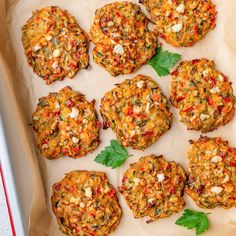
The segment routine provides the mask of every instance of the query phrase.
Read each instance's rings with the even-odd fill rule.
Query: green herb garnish
[[[160,46],[157,50],[157,52],[148,63],[150,65],[153,67],[159,76],[165,76],[169,74],[171,74],[170,73],[169,69],[171,68],[180,60],[181,56],[180,54],[174,53],[167,51],[163,51],[162,46]]]
[[[209,222],[207,217],[210,213],[199,212],[187,209],[183,211],[185,212],[184,213],[175,223],[175,224],[186,227],[186,228],[191,229],[195,228],[196,232],[196,235],[199,235],[207,230],[209,226]]]
[[[127,151],[120,143],[115,140],[111,140],[110,143],[110,145],[108,146],[98,154],[94,160],[95,162],[100,163],[108,167],[112,167],[112,169],[116,168],[122,165],[130,155],[129,155]]]

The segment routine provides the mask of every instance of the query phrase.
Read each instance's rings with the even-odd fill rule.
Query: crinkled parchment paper
[[[187,131],[185,126],[179,122],[180,118],[176,109],[171,108],[174,115],[174,119],[172,127],[160,140],[144,151],[127,150],[134,155],[120,168],[113,170],[98,164],[93,161],[97,153],[107,145],[111,139],[116,137],[110,129],[100,131],[101,144],[95,152],[79,159],[63,158],[56,160],[43,159],[37,152],[35,134],[28,124],[31,119],[31,115],[37,103],[38,98],[46,95],[50,92],[56,91],[68,85],[84,94],[88,100],[96,99],[96,108],[99,109],[101,98],[105,92],[113,88],[114,84],[122,81],[127,78],[131,78],[137,74],[142,73],[150,76],[158,82],[167,97],[170,93],[170,77],[159,78],[156,73],[150,66],[146,65],[133,74],[113,78],[105,70],[94,63],[91,56],[92,42],[90,46],[90,59],[91,69],[80,71],[73,80],[67,79],[47,86],[40,78],[33,74],[32,69],[28,66],[21,41],[21,28],[34,10],[51,5],[57,5],[67,10],[77,19],[80,26],[88,32],[96,9],[114,0],[68,0],[64,1],[48,0],[1,0],[0,5],[1,14],[0,19],[0,48],[3,55],[1,62],[6,61],[10,71],[7,77],[9,80],[3,83],[11,86],[18,102],[9,105],[19,110],[19,116],[14,119],[21,120],[23,125],[21,130],[17,129],[15,133],[20,133],[25,144],[26,154],[19,156],[18,163],[19,169],[24,167],[24,173],[17,176],[17,188],[20,193],[24,219],[29,229],[29,236],[57,236],[62,235],[59,230],[50,206],[51,187],[53,183],[61,179],[66,172],[83,169],[104,171],[113,185],[117,188],[122,178],[122,174],[132,162],[137,161],[140,156],[153,153],[158,155],[163,154],[169,161],[173,160],[182,164],[186,170],[188,164],[186,153],[189,145],[188,139],[199,139],[200,133],[193,131]],[[165,48],[182,54],[182,59],[191,59],[204,57],[215,60],[217,68],[226,74],[233,83],[234,90],[236,94],[236,13],[236,0],[215,0],[218,12],[217,27],[212,31],[201,41],[191,48],[185,48],[177,49],[164,43]],[[150,224],[146,224],[144,219],[134,219],[122,196],[118,193],[119,200],[123,210],[123,216],[120,224],[117,229],[112,235],[143,236],[177,236],[194,235],[194,232],[178,226],[173,223],[182,213],[172,215],[170,218],[159,220]],[[212,213],[209,217],[211,224],[210,229],[203,235],[236,236],[236,210],[213,209],[208,211]],[[213,132],[206,134],[211,137],[220,136],[229,141],[231,145],[236,147],[236,116],[233,121]],[[185,195],[186,207],[191,209],[200,210],[189,197]],[[5,103],[11,102],[5,97]]]

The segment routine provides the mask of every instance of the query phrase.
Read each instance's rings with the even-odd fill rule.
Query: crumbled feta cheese
[[[58,61],[54,61],[52,65],[53,70],[54,69],[58,68]]]
[[[179,23],[174,25],[173,24],[172,29],[174,32],[178,32],[182,30],[183,26],[183,24],[181,23]]]
[[[222,82],[224,81],[224,77],[220,74],[218,75],[218,79],[221,83]]]
[[[81,208],[84,208],[85,207],[85,203],[83,202],[81,202],[80,205]]]
[[[40,118],[38,116],[34,116],[33,119],[33,120],[38,121]]]
[[[216,186],[215,186],[211,188],[211,192],[214,193],[218,194],[222,192],[223,188]]]
[[[117,44],[114,48],[114,52],[118,54],[123,54],[124,52],[124,50],[121,44]]]
[[[57,101],[55,104],[55,108],[58,109],[60,108],[60,105]]]
[[[131,137],[135,135],[136,133],[136,131],[135,130],[131,130],[130,133]]]
[[[157,176],[158,182],[162,182],[165,178],[164,174],[162,172],[161,174],[157,174]]]
[[[77,144],[79,142],[79,138],[73,136],[72,139],[73,143]]]
[[[110,187],[106,184],[104,190],[105,193],[108,193],[110,191]]]
[[[146,105],[146,113],[149,113],[150,111],[150,103],[149,101]]]
[[[224,179],[222,183],[227,183],[230,179],[229,175],[226,174]]]
[[[172,0],[168,0],[168,4],[173,4]]]
[[[202,121],[209,119],[210,116],[206,114],[202,114],[201,113],[200,118]]]
[[[55,49],[53,52],[53,57],[59,57],[61,53],[60,54],[60,49]]]
[[[114,37],[118,37],[121,36],[117,33],[112,33],[112,36]]]
[[[86,189],[85,187],[85,196],[90,197],[92,197],[92,191],[91,187],[87,187]]]
[[[69,116],[72,118],[77,118],[79,113],[78,109],[73,107],[71,113],[69,113]]]
[[[48,144],[43,144],[42,147],[42,149],[46,149],[49,148]]]
[[[142,88],[144,84],[144,81],[140,80],[142,81],[137,82],[136,84],[138,88]]]
[[[221,160],[223,159],[219,156],[214,156],[213,158],[212,156],[211,162],[216,163],[223,161]]]
[[[185,6],[182,2],[181,4],[177,6],[177,9],[176,7],[177,12],[182,13],[184,13],[185,9]]]
[[[148,203],[152,204],[154,200],[153,198],[149,198],[148,201]]]
[[[35,52],[41,49],[41,48],[40,44],[36,44],[33,48],[34,53]]]
[[[113,21],[109,21],[108,23],[108,27],[110,27],[114,25],[114,22]]]
[[[220,91],[219,87],[215,87],[211,89],[210,88],[210,93],[219,93]]]
[[[135,185],[138,185],[140,181],[140,179],[138,178],[134,178],[134,181]]]
[[[202,72],[202,73],[204,77],[209,75],[210,70],[208,69],[207,69]]]
[[[142,111],[141,107],[137,106],[134,106],[133,109],[134,112],[137,113],[141,112]]]
[[[89,123],[88,122],[88,120],[86,119],[84,119],[81,121],[85,124]]]
[[[49,34],[45,36],[45,39],[48,41],[50,41],[52,38],[53,37]]]

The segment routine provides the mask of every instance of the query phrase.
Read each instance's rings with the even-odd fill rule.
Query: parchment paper
[[[24,124],[24,130],[19,130],[26,134],[24,142],[30,151],[24,156],[20,156],[20,165],[25,165],[25,171],[29,172],[30,179],[17,177],[24,185],[17,190],[25,193],[30,191],[29,197],[21,199],[29,230],[29,236],[57,236],[61,235],[50,205],[51,187],[53,183],[60,180],[66,172],[82,169],[104,171],[113,185],[117,188],[122,178],[122,174],[128,167],[130,163],[137,161],[139,157],[149,154],[163,154],[167,160],[181,163],[186,170],[188,165],[186,153],[189,146],[188,139],[199,139],[200,132],[187,131],[185,125],[181,124],[177,109],[171,108],[174,118],[171,130],[161,137],[160,140],[144,151],[136,151],[129,148],[129,153],[133,154],[122,167],[112,170],[94,162],[95,155],[108,144],[110,139],[115,138],[114,133],[109,129],[100,131],[101,143],[98,149],[91,154],[79,159],[65,158],[54,160],[43,159],[37,151],[35,135],[28,125],[31,119],[31,115],[35,108],[38,98],[46,95],[50,92],[56,91],[68,85],[86,95],[87,100],[96,99],[96,108],[99,109],[101,97],[116,84],[127,78],[131,78],[140,73],[150,76],[157,81],[167,97],[170,93],[170,77],[159,78],[156,73],[150,66],[146,65],[141,68],[134,74],[116,77],[111,76],[102,68],[93,62],[91,54],[93,43],[90,44],[90,59],[91,69],[80,71],[73,80],[68,79],[48,85],[33,73],[32,69],[28,66],[21,41],[21,28],[34,10],[51,5],[57,5],[67,10],[75,17],[82,28],[89,32],[96,9],[114,0],[68,0],[64,1],[54,0],[50,1],[46,0],[1,0],[1,9],[0,48],[5,60],[10,68],[11,74],[8,82],[14,90],[17,101],[16,105],[20,111],[20,116],[16,119],[21,119]],[[182,59],[206,58],[215,60],[217,68],[227,75],[233,83],[233,87],[236,95],[236,68],[236,13],[236,0],[215,0],[218,12],[217,27],[207,35],[207,37],[192,47],[178,49],[163,43],[164,48],[182,54]],[[156,221],[150,224],[146,224],[144,219],[135,219],[122,196],[118,192],[118,197],[124,213],[120,224],[112,235],[143,236],[177,236],[194,235],[194,232],[178,226],[173,223],[183,213],[175,214],[168,218]],[[236,236],[236,210],[213,209],[205,211],[213,213],[209,216],[211,227],[204,235]],[[220,136],[229,141],[231,145],[236,147],[236,116],[232,122],[207,135],[211,137]],[[186,208],[204,211],[196,206],[190,198],[185,195]],[[141,6],[146,13],[145,8]]]

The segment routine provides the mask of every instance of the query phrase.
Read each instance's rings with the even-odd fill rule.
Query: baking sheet
[[[115,78],[111,76],[102,68],[93,62],[91,52],[93,45],[90,45],[90,59],[91,69],[80,71],[73,80],[67,79],[46,86],[44,81],[34,74],[28,65],[25,57],[21,40],[21,28],[34,10],[51,5],[56,5],[68,10],[77,20],[81,27],[88,32],[93,20],[95,10],[107,3],[115,1],[109,0],[75,0],[59,1],[37,0],[33,1],[27,0],[1,0],[0,5],[1,14],[0,41],[1,51],[11,71],[7,81],[12,87],[17,100],[15,105],[20,112],[18,118],[24,123],[18,132],[24,134],[24,143],[28,151],[25,156],[20,156],[19,165],[25,165],[25,169],[28,173],[28,177],[24,175],[18,177],[23,185],[17,189],[22,193],[21,203],[23,207],[24,216],[29,229],[29,235],[36,236],[58,236],[62,235],[59,230],[50,206],[51,187],[53,183],[61,179],[66,172],[82,169],[102,171],[106,172],[111,183],[117,188],[122,178],[122,174],[132,162],[137,161],[140,156],[154,153],[158,155],[163,154],[168,161],[173,160],[182,164],[186,170],[188,162],[186,156],[189,139],[199,139],[200,132],[187,131],[185,126],[179,122],[179,116],[176,109],[170,107],[174,117],[172,127],[160,140],[144,151],[138,151],[128,148],[129,153],[133,154],[121,168],[113,170],[98,164],[93,161],[97,153],[109,144],[109,140],[116,137],[110,129],[100,131],[101,143],[97,150],[83,158],[75,160],[71,158],[63,158],[56,160],[43,159],[37,151],[35,135],[28,125],[31,119],[31,115],[37,103],[38,98],[46,95],[50,92],[56,91],[68,85],[73,89],[82,92],[88,100],[96,99],[96,108],[99,109],[101,98],[105,92],[113,88],[114,84],[122,81],[127,78],[131,78],[140,73],[150,76],[157,81],[167,97],[170,93],[170,76],[159,78],[156,73],[150,66],[146,65],[141,68],[134,74],[121,76]],[[207,35],[207,37],[192,47],[178,49],[163,43],[165,49],[182,54],[182,59],[191,59],[204,57],[215,60],[217,68],[227,75],[233,83],[233,88],[236,93],[236,72],[235,68],[236,60],[236,29],[235,25],[236,19],[236,7],[235,0],[215,0],[218,12],[217,27]],[[147,236],[181,236],[194,235],[194,232],[175,225],[175,221],[182,213],[172,215],[170,218],[159,220],[151,224],[146,224],[144,219],[134,219],[122,196],[118,192],[118,197],[124,213],[120,224],[112,235]],[[212,213],[209,217],[211,224],[210,229],[203,235],[220,235],[234,236],[236,231],[236,209],[225,210],[220,208],[207,211]],[[228,140],[232,146],[236,146],[236,117],[232,122],[207,135],[211,137],[218,136]],[[189,197],[185,195],[186,208],[204,211],[197,207]],[[143,6],[140,7],[146,12]]]

